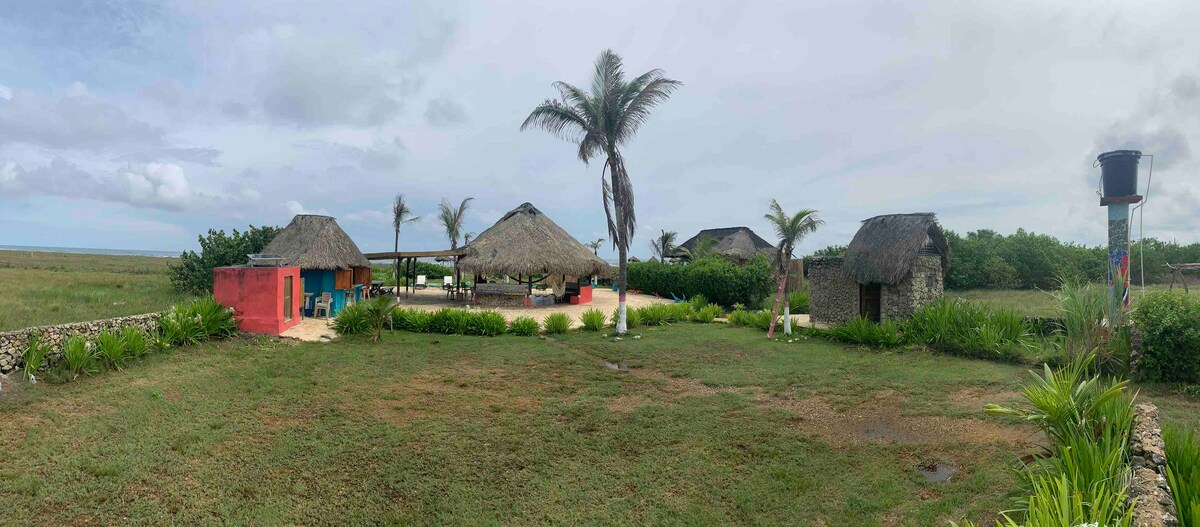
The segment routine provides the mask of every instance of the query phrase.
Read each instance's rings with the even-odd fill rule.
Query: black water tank
[[[1137,193],[1138,177],[1138,165],[1142,152],[1134,150],[1119,150],[1099,154],[1098,159],[1102,169],[1103,197],[1116,197],[1133,195]]]

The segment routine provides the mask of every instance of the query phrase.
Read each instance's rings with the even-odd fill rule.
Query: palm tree
[[[476,234],[475,232],[467,232],[467,233],[463,235],[463,240],[464,246],[470,244],[471,240],[475,238]]]
[[[602,245],[604,241],[604,238],[598,238],[597,240],[584,244],[592,248],[594,252],[594,255],[598,256],[598,250]]]
[[[534,109],[521,125],[521,129],[540,128],[554,135],[577,144],[577,155],[585,164],[602,154],[606,160],[601,170],[602,196],[610,237],[618,252],[619,264],[618,284],[619,302],[616,332],[623,335],[627,330],[626,316],[627,256],[636,225],[633,191],[620,146],[628,143],[656,105],[666,100],[682,83],[665,77],[663,70],[654,69],[628,81],[625,78],[621,58],[611,50],[604,50],[596,60],[590,93],[562,81],[552,84],[560,93],[560,99],[548,99]]]
[[[467,197],[461,202],[457,208],[453,207],[449,201],[444,198],[439,206],[439,220],[444,227],[451,244],[451,250],[457,249],[458,245],[458,241],[469,202],[474,199],[471,197]]]
[[[661,234],[649,243],[653,255],[657,257],[659,260],[663,261],[673,253],[676,248],[675,243],[678,233],[674,231],[670,231],[660,230]]]
[[[392,223],[395,235],[394,246],[394,252],[398,252],[398,242],[401,227],[405,224],[417,222],[422,218],[415,215],[406,202],[404,194],[398,194],[395,198],[392,209]],[[394,277],[396,280],[396,287],[400,287],[399,272],[400,259],[396,257],[394,267]]]
[[[772,199],[770,203],[771,212],[763,216],[772,225],[780,241],[777,245],[775,259],[778,265],[781,277],[785,275],[796,246],[804,237],[813,232],[825,222],[816,216],[817,211],[813,209],[803,209],[792,215],[786,214],[776,200]],[[784,335],[791,335],[790,303],[788,301],[788,289],[785,281],[783,293],[776,301],[775,311],[777,314],[780,300],[784,302]]]

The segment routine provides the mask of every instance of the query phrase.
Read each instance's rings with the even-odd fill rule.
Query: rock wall
[[[813,257],[809,266],[808,273],[810,304],[810,317],[813,322],[832,325],[843,323],[859,316],[859,284],[843,270],[842,258],[837,256]]]
[[[1136,404],[1133,430],[1130,440],[1130,459],[1133,471],[1133,476],[1129,493],[1131,498],[1137,500],[1135,505],[1132,525],[1139,527],[1165,527],[1178,525],[1171,493],[1164,476],[1166,467],[1165,449],[1159,423],[1159,415],[1157,407],[1150,403]]]
[[[933,255],[919,255],[910,275],[898,284],[892,285],[884,285],[881,289],[881,316],[886,319],[905,319],[911,316],[913,312],[927,304],[940,300],[943,296],[944,279],[942,273],[940,257]]]
[[[35,331],[41,334],[41,342],[50,346],[50,350],[47,360],[48,364],[55,361],[62,355],[64,342],[74,335],[82,335],[90,340],[96,338],[103,330],[120,330],[132,326],[148,332],[156,329],[159,313],[144,314],[93,321],[27,328],[6,332],[0,332],[0,373],[7,373],[19,368],[31,336]]]

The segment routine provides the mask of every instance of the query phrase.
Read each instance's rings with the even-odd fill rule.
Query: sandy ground
[[[490,309],[500,312],[510,321],[517,316],[529,316],[541,322],[548,314],[560,312],[567,314],[572,320],[572,327],[580,327],[579,317],[584,311],[594,308],[600,310],[610,317],[618,306],[618,294],[610,289],[595,288],[593,292],[593,301],[589,304],[578,305],[566,304],[532,308],[486,308],[469,306],[469,301],[455,301],[448,298],[445,292],[439,289],[429,289],[410,292],[408,298],[401,291],[398,301],[399,305],[433,311],[446,307],[455,307],[472,309]],[[627,295],[627,307],[635,308],[655,303],[669,303],[672,301],[656,298],[649,295]]]
[[[281,335],[282,337],[298,339],[304,341],[315,341],[330,340],[337,337],[337,333],[333,329],[325,318],[313,318],[309,317],[303,319],[299,324],[285,331]]]

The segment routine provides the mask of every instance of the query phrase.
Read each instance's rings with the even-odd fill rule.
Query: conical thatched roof
[[[465,249],[466,254],[458,261],[461,268],[480,274],[528,275],[533,274],[563,274],[575,276],[599,275],[608,276],[612,267],[556,224],[530,203],[525,203],[506,214],[495,224],[475,237]]]
[[[843,258],[843,265],[846,272],[860,283],[882,283],[897,284],[909,274],[916,262],[919,254],[936,254],[941,257],[943,273],[949,268],[949,247],[933,212],[883,215],[865,220],[849,245]]]
[[[370,266],[370,263],[352,240],[338,225],[333,217],[317,215],[300,214],[295,216],[289,225],[279,232],[276,237],[261,251],[266,254],[276,254],[286,258],[287,265],[298,265],[301,269],[334,270]]]
[[[752,260],[758,253],[770,258],[776,250],[773,244],[759,236],[746,226],[735,227],[706,229],[679,245],[678,247],[692,251],[701,238],[710,237],[717,241],[713,251],[719,255],[742,261]],[[676,251],[669,257],[684,257],[687,253],[680,251]]]

